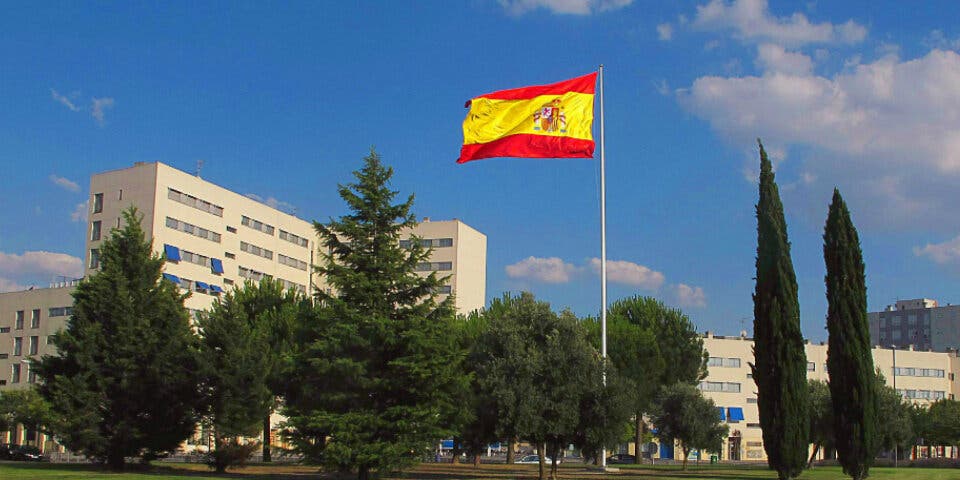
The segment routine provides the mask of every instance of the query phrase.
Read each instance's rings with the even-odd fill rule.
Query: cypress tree
[[[827,271],[825,279],[828,304],[827,323],[829,341],[827,362],[830,380],[829,384],[833,404],[836,445],[838,456],[844,472],[856,480],[865,479],[877,448],[877,393],[868,324],[864,265],[857,232],[850,218],[849,212],[839,192],[835,188],[825,227],[824,240],[824,257]]]
[[[758,390],[758,409],[769,466],[776,471],[781,480],[797,477],[805,466],[808,441],[806,359],[799,318],[798,288],[792,263],[783,210],[771,165],[763,146],[758,139],[761,161],[759,199],[756,209],[758,224],[758,240],[756,264],[756,284],[754,296],[754,363],[751,367]]]

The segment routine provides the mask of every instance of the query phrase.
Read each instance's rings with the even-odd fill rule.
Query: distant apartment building
[[[707,376],[697,386],[705,396],[713,400],[718,407],[718,417],[729,426],[729,434],[719,455],[722,460],[766,461],[757,403],[757,390],[749,365],[753,360],[753,340],[742,336],[727,337],[713,335],[708,331],[702,340],[709,355]],[[884,375],[887,385],[893,386],[906,399],[914,403],[925,405],[944,398],[955,399],[960,395],[960,389],[954,379],[960,370],[960,360],[955,353],[949,353],[875,347],[872,351],[875,367]],[[807,358],[807,378],[828,381],[826,343],[808,343],[804,346]],[[674,449],[668,445],[660,447],[659,456],[673,458]]]
[[[883,311],[868,313],[868,318],[872,343],[887,347],[895,346],[902,347],[911,345],[917,350],[929,350],[941,352],[960,349],[960,305],[950,305],[942,306],[934,299],[921,298],[919,299],[901,300],[892,305],[888,305]]]

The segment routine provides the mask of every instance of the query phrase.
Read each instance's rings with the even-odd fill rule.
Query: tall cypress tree
[[[762,145],[758,139],[761,161],[759,199],[756,209],[758,224],[758,240],[756,264],[756,284],[754,296],[754,352],[755,362],[751,367],[758,390],[758,407],[765,449],[770,467],[776,470],[781,480],[797,477],[805,466],[808,439],[806,359],[799,319],[798,288],[790,254],[790,248],[783,211],[771,164]]]
[[[125,227],[114,230],[101,246],[101,270],[81,282],[74,293],[74,310],[66,328],[55,335],[53,340],[59,356],[43,356],[39,371],[43,381],[39,389],[62,420],[56,427],[56,434],[68,448],[119,469],[124,467],[126,457],[140,456],[146,459],[176,449],[194,430],[201,399],[199,394],[198,341],[190,326],[189,314],[183,303],[185,296],[174,283],[160,279],[164,258],[152,252],[152,242],[145,239],[141,226],[142,214],[133,207],[123,212]]]
[[[839,191],[835,188],[825,227],[824,240],[824,257],[827,271],[825,279],[828,304],[827,323],[829,341],[827,362],[830,380],[829,384],[833,403],[836,446],[844,473],[856,480],[866,478],[878,445],[877,394],[868,323],[864,266],[858,235]]]

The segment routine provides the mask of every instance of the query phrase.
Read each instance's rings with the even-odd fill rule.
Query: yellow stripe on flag
[[[463,124],[464,145],[487,143],[510,135],[527,134],[568,137],[592,141],[591,127],[593,118],[594,95],[576,92],[568,92],[561,95],[544,95],[522,100],[504,100],[481,97],[474,98],[471,103],[470,110]]]

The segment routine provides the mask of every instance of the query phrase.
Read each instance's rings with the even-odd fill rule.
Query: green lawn
[[[124,480],[163,480],[184,479],[197,480],[230,478],[245,480],[308,480],[331,479],[336,476],[319,474],[314,466],[253,466],[220,476],[212,473],[203,466],[194,464],[164,464],[145,471],[122,473],[111,473],[86,465],[46,464],[32,464],[1,462],[0,467],[0,480],[76,480],[101,479]],[[565,465],[559,470],[563,479],[584,479],[646,480],[669,479],[702,480],[774,479],[776,474],[762,467],[725,465],[711,467],[691,465],[685,473],[677,466],[627,466],[618,473],[599,474],[580,465]],[[478,469],[468,465],[425,464],[398,476],[389,476],[385,478],[417,480],[491,480],[536,479],[537,466],[485,465]],[[960,480],[960,469],[892,468],[873,468],[870,479],[925,480]],[[846,478],[837,467],[818,467],[803,474],[800,478],[804,480],[840,480]]]

